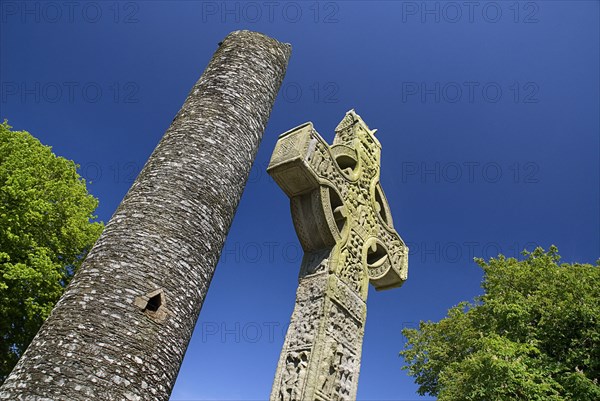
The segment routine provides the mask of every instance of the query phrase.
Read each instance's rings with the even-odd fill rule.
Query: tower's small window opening
[[[156,312],[162,304],[161,293],[159,293],[149,299],[145,309],[149,311]]]

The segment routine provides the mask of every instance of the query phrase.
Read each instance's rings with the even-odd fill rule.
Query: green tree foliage
[[[78,176],[76,163],[53,154],[50,147],[43,145],[27,132],[12,131],[6,121],[0,127],[0,384],[6,378],[58,300],[68,282],[103,229],[103,223],[90,221],[96,218],[92,214],[98,204],[98,200],[87,192],[85,180]]]
[[[471,303],[464,302],[450,309],[447,317],[438,322],[421,322],[418,329],[404,329],[403,334],[408,339],[401,354],[407,363],[404,367],[419,385],[418,394],[437,396],[439,401],[488,401],[501,400],[556,401],[561,400],[584,401],[600,401],[600,260],[596,265],[584,264],[559,264],[560,257],[555,246],[547,252],[540,248],[531,253],[524,252],[525,259],[521,261],[501,255],[486,262],[480,259],[475,260],[484,271],[483,289],[484,294]]]

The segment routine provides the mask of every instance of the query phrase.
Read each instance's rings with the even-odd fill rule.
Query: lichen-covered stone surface
[[[398,287],[407,279],[408,263],[408,249],[394,228],[388,204],[379,182],[381,144],[361,118],[351,109],[338,126],[333,145],[327,144],[309,122],[280,135],[267,170],[290,198],[294,225],[304,252],[295,306],[278,365],[271,394],[270,401],[354,401],[356,396],[366,313],[366,302],[369,282],[378,290]]]
[[[0,399],[17,400],[167,400],[175,380],[256,153],[275,99],[283,79],[291,50],[290,46],[255,32],[235,31],[225,38],[200,79],[194,86],[184,104],[56,307],[0,390]]]

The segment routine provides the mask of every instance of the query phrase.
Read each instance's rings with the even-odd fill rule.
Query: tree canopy
[[[75,162],[53,155],[51,147],[43,145],[26,131],[12,131],[6,120],[0,127],[0,384],[6,378],[60,297],[72,276],[103,229],[103,223],[92,221],[97,217],[92,215],[98,204],[98,200],[88,193],[85,180],[78,175]]]
[[[404,329],[403,334],[408,339],[401,353],[407,363],[404,367],[419,385],[418,394],[437,396],[440,401],[459,401],[527,400],[552,401],[556,400],[595,401],[600,399],[600,260],[595,265],[559,263],[560,258],[557,248],[552,246],[547,253],[539,247],[531,253],[524,252],[525,259],[506,258],[501,255],[486,262],[481,259],[475,260],[484,271],[483,288],[485,293],[471,302],[463,302],[449,310],[447,317],[438,322],[421,322],[418,329]]]

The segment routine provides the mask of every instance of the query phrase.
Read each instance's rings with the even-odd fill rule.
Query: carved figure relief
[[[308,353],[304,351],[302,352],[291,352],[287,357],[285,361],[285,370],[282,376],[282,384],[279,393],[279,401],[296,401],[300,399],[301,393],[301,387],[307,374]]]

